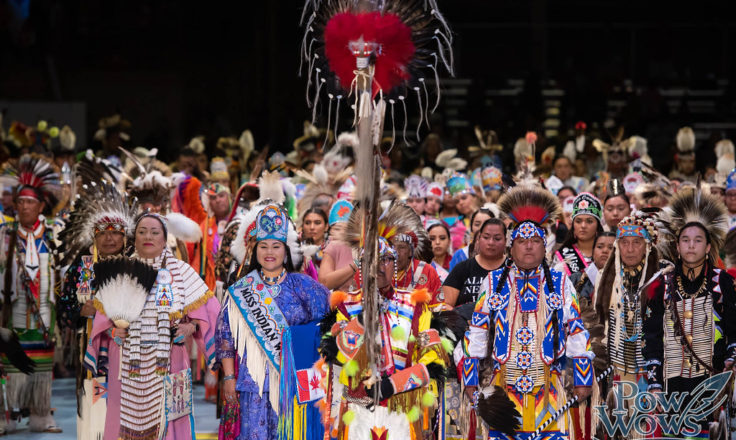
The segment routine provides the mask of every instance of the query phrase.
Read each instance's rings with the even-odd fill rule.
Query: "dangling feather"
[[[30,374],[34,372],[35,367],[35,363],[24,351],[19,341],[18,336],[12,329],[4,328],[0,327],[0,353],[4,355],[10,362],[14,366],[20,371],[25,374]]]
[[[504,389],[499,386],[494,386],[492,392],[489,396],[479,398],[477,411],[479,416],[488,424],[491,429],[503,432],[510,437],[514,437],[516,431],[522,426],[520,422],[522,418],[515,406],[508,396]]]
[[[138,319],[145,305],[149,293],[155,283],[158,271],[151,266],[139,260],[128,257],[121,256],[103,260],[94,264],[95,279],[97,286],[97,291],[95,295],[95,302],[99,309],[120,328],[127,328],[130,323]]]

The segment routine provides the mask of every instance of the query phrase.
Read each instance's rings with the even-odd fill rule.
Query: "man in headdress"
[[[442,370],[450,365],[448,354],[452,344],[442,339],[445,333],[434,328],[434,318],[428,306],[432,296],[424,289],[411,291],[395,288],[392,283],[397,255],[389,240],[393,234],[404,234],[422,226],[415,214],[412,221],[407,212],[414,214],[408,206],[394,202],[379,221],[378,265],[376,283],[380,297],[378,324],[381,352],[376,368],[381,377],[376,383],[369,379],[372,367],[368,363],[363,296],[362,290],[332,293],[331,305],[337,309],[321,323],[323,342],[320,350],[327,363],[343,366],[338,381],[344,385],[341,395],[336,395],[330,400],[331,391],[327,391],[326,405],[328,417],[337,423],[338,438],[356,439],[377,438],[416,440],[423,438],[423,424],[432,419],[424,410],[432,408],[438,394],[430,392],[430,382],[443,378]],[[356,208],[351,215],[344,238],[358,253],[363,247],[360,220],[361,210]],[[337,407],[329,409],[332,402],[340,403]],[[373,407],[376,395],[380,405]]]
[[[663,222],[666,226],[660,239],[664,242],[664,249],[675,263],[675,269],[664,276],[664,281],[652,284],[644,298],[645,318],[643,328],[646,343],[643,348],[649,390],[666,390],[667,394],[694,391],[702,381],[714,374],[731,369],[736,358],[736,321],[731,317],[736,316],[736,294],[733,277],[714,265],[727,232],[727,218],[725,210],[716,196],[696,190],[687,189],[678,193],[663,214]],[[701,432],[695,436],[708,438],[708,419],[701,420]]]
[[[526,184],[513,188],[499,200],[499,207],[513,222],[510,236],[511,264],[490,272],[483,284],[465,340],[462,372],[466,393],[471,394],[479,384],[479,360],[491,356],[493,393],[479,402],[479,414],[490,426],[490,439],[528,439],[535,430],[561,408],[567,399],[562,379],[565,358],[572,362],[574,373],[574,394],[581,400],[588,396],[593,382],[592,353],[589,349],[588,336],[581,319],[577,297],[573,285],[564,273],[551,269],[545,259],[547,227],[561,216],[560,203],[551,192]],[[543,439],[567,439],[568,418],[564,415],[548,426],[543,433]],[[521,414],[520,424],[516,428],[512,413],[514,408]],[[506,410],[502,416],[494,402],[499,402]]]
[[[647,385],[645,374],[645,361],[642,355],[643,335],[642,331],[643,319],[641,305],[641,291],[647,283],[654,281],[655,275],[660,268],[658,252],[655,245],[659,236],[653,219],[639,210],[622,220],[617,227],[613,252],[596,281],[595,306],[598,323],[604,326],[605,332],[601,339],[593,338],[591,345],[596,355],[595,366],[599,372],[610,366],[614,367],[607,383],[618,381],[626,381],[635,383],[640,391],[646,391]],[[601,396],[609,401],[616,391],[603,383]],[[603,394],[608,389],[609,397]],[[593,402],[594,407],[599,402]]]
[[[437,296],[441,290],[442,284],[436,271],[431,265],[421,260],[417,257],[426,251],[426,247],[430,241],[427,232],[423,229],[402,234],[397,234],[391,241],[392,247],[397,251],[396,268],[396,277],[395,284],[397,288],[412,291],[418,289],[427,289],[434,300],[438,300]]]
[[[134,203],[129,203],[126,196],[118,191],[115,185],[105,181],[87,187],[77,200],[65,228],[59,235],[62,257],[59,262],[61,267],[69,266],[64,277],[62,291],[56,306],[58,321],[64,343],[73,350],[77,377],[77,439],[97,439],[103,435],[106,410],[106,399],[100,398],[106,391],[106,381],[104,375],[93,378],[91,372],[82,366],[95,313],[93,302],[96,291],[94,264],[100,260],[124,253],[127,235],[132,231],[137,208]]]
[[[53,221],[44,216],[49,214],[58,201],[60,187],[58,171],[53,164],[38,156],[23,155],[17,165],[6,162],[2,174],[3,183],[15,186],[14,201],[17,209],[16,220],[0,226],[0,285],[3,296],[3,326],[14,329],[18,334],[24,351],[36,362],[36,371],[28,376],[8,366],[7,399],[6,405],[12,412],[9,431],[19,419],[22,411],[30,410],[30,430],[36,432],[62,432],[52,417],[50,406],[54,344],[56,286],[59,281],[58,267],[55,256]]]

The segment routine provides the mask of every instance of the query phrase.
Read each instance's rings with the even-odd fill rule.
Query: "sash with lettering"
[[[582,254],[575,245],[561,248],[556,254],[557,259],[564,263],[564,270],[568,276],[581,271],[587,268],[588,264]]]
[[[274,411],[279,414],[280,357],[281,353],[282,333],[288,326],[286,319],[275,300],[282,288],[278,285],[269,286],[264,283],[257,271],[254,270],[231,286],[228,290],[229,294],[225,304],[228,309],[230,327],[237,351],[241,358],[245,357],[249,374],[257,385],[261,396],[263,396],[265,381],[268,376],[268,386],[269,400]]]

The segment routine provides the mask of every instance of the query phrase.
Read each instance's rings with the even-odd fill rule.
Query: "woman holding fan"
[[[191,372],[184,339],[191,334],[210,363],[214,362],[214,325],[219,308],[219,304],[197,273],[186,263],[174,257],[166,245],[168,230],[167,219],[157,214],[145,213],[138,218],[134,228],[135,250],[132,258],[120,257],[95,264],[98,290],[95,300],[96,313],[84,364],[96,375],[107,373],[107,411],[104,440],[122,439],[193,438],[193,415],[191,411]],[[146,272],[155,271],[153,287],[147,289]],[[139,310],[135,310],[136,291],[144,291]],[[178,386],[166,386],[172,382]]]

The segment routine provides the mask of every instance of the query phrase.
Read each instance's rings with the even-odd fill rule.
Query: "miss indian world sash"
[[[270,287],[264,283],[257,271],[253,271],[231,287],[231,299],[239,309],[252,333],[274,367],[280,368],[281,336],[284,329],[288,327],[286,319],[276,303],[275,298],[281,291],[281,287],[277,284]]]

